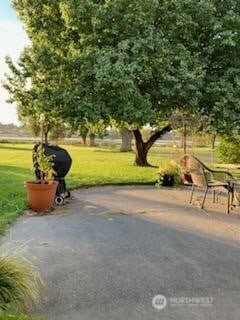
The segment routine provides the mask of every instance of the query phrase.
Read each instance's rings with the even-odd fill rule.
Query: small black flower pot
[[[162,186],[164,186],[173,187],[174,185],[174,177],[173,175],[169,175],[165,174],[165,176],[164,174],[161,180],[162,180],[162,184],[161,182]]]

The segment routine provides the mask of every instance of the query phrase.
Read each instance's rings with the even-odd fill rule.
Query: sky
[[[5,56],[10,55],[14,62],[17,62],[19,55],[22,50],[28,43],[28,39],[26,34],[23,28],[22,24],[18,18],[16,12],[12,9],[11,4],[11,0],[0,0],[0,81],[4,79],[4,73],[8,73],[8,69],[5,63]],[[5,102],[8,97],[8,92],[4,89],[0,83],[0,122],[5,124],[10,123],[19,124],[17,118],[16,106]]]

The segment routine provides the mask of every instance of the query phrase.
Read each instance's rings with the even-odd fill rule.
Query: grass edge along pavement
[[[112,148],[77,146],[79,145],[62,145],[70,154],[73,160],[72,168],[66,178],[67,186],[70,190],[78,188],[97,186],[116,185],[154,185],[158,177],[157,168],[147,167],[138,167],[133,165],[135,156],[134,152],[129,152],[125,153]],[[25,181],[35,179],[34,173],[32,169],[32,153],[33,143],[0,143],[0,234],[2,234],[8,225],[18,217],[27,208],[26,193],[24,186]],[[149,157],[149,162],[157,167],[164,162],[166,163],[170,160],[178,160],[182,151],[176,148],[166,147],[154,147],[150,150]],[[209,148],[200,148],[192,150],[197,154],[204,156],[209,155],[211,151]]]
[[[0,316],[0,320],[44,320],[43,318],[35,317],[28,316],[22,315],[2,315],[4,316]]]
[[[65,145],[64,147],[70,154],[73,160],[72,167],[66,179],[68,188],[73,189],[85,187],[109,185],[139,185],[150,184],[154,185],[157,175],[156,168],[145,168],[133,166],[134,156],[134,152],[123,153],[113,149]],[[26,193],[24,186],[24,182],[28,180],[35,180],[34,173],[32,169],[32,150],[33,144],[8,144],[2,143],[0,146],[0,233],[2,234],[8,225],[18,217],[27,208]],[[159,155],[152,154],[149,158],[154,165],[158,165],[161,161]]]

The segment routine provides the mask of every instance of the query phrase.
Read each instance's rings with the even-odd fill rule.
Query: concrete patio
[[[48,320],[144,320],[167,319],[188,320],[225,319],[238,320],[240,316],[239,304],[240,298],[240,216],[238,207],[229,215],[225,215],[226,199],[222,198],[218,204],[212,204],[210,197],[206,202],[206,210],[200,210],[197,206],[198,198],[193,206],[188,205],[189,189],[156,189],[152,187],[102,187],[78,190],[73,193],[74,199],[67,205],[54,211],[50,216],[31,216],[27,214],[16,222],[10,230],[3,245],[3,249],[24,246],[23,254],[31,258],[38,267],[47,286],[42,296],[42,301],[36,313],[44,316]],[[168,305],[160,311],[153,307],[152,300],[155,295],[165,295]],[[209,298],[210,304],[202,303],[194,298]],[[179,304],[182,298],[186,299],[184,305]]]

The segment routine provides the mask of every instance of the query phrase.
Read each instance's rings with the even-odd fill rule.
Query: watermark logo
[[[169,305],[172,307],[212,307],[214,302],[214,301],[213,297],[171,297],[169,300]]]
[[[152,302],[153,307],[158,310],[162,310],[162,309],[166,308],[167,304],[167,298],[165,296],[161,295],[157,295],[153,297]]]
[[[152,302],[153,307],[158,310],[161,310],[167,307],[167,305],[170,307],[212,307],[214,303],[214,298],[212,297],[171,297],[167,299],[164,295],[157,295],[153,297]]]

